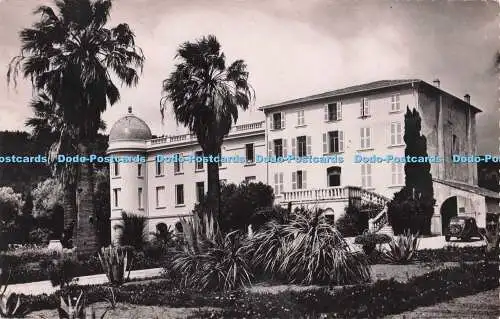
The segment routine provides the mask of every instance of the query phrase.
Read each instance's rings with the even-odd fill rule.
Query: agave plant
[[[370,269],[366,257],[362,254],[351,251],[350,247],[338,231],[325,217],[321,209],[311,209],[301,208],[292,213],[289,223],[285,224],[270,223],[250,240],[250,253],[255,265],[260,266],[272,275],[284,278],[290,282],[297,282],[303,284],[352,284],[370,281]]]
[[[30,312],[29,309],[22,304],[19,296],[15,300],[15,294],[11,293],[12,292],[7,292],[8,284],[8,278],[5,284],[0,285],[0,318],[7,318],[24,317]],[[2,270],[0,267],[0,277],[2,274]],[[10,272],[8,277],[10,278]]]
[[[195,214],[190,219],[182,218],[180,220],[183,230],[182,234],[184,251],[195,254],[199,253],[207,249],[207,245],[212,246],[216,243],[222,240],[221,234],[216,220],[210,214],[204,214],[202,219]]]
[[[409,263],[413,260],[415,252],[418,250],[419,240],[419,234],[412,234],[409,230],[403,234],[398,236],[392,240],[389,244],[389,248],[384,248],[381,255],[383,259],[390,263],[395,264],[405,264]]]
[[[69,295],[67,297],[67,304],[64,300],[62,296],[60,296],[60,305],[58,309],[59,317],[66,319],[86,319],[86,307],[84,297],[82,300],[83,292],[82,290],[77,298],[73,298],[76,302],[73,304]]]
[[[110,245],[110,246],[101,248],[101,250],[98,254],[99,259],[102,267],[109,281],[113,285],[120,285],[129,279],[130,275],[131,267],[128,267],[128,272],[127,274],[128,258],[128,253],[122,248]],[[127,276],[125,277],[126,272]]]

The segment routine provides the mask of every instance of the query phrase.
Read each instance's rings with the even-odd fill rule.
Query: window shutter
[[[283,175],[285,174],[281,173],[279,175],[279,192],[282,193],[283,193]]]
[[[328,153],[327,142],[327,134],[325,133],[323,133],[323,154],[327,154]]]
[[[364,128],[360,128],[360,148],[363,149],[365,148],[364,135]]]
[[[292,156],[296,156],[296,138],[292,138]]]
[[[296,172],[292,172],[292,188],[294,191],[297,187],[297,174]]]
[[[281,128],[284,129],[285,127],[285,113],[283,112],[281,112]]]
[[[369,148],[371,147],[371,129],[372,128],[368,127],[366,129],[366,147]]]
[[[273,156],[273,143],[274,142],[270,141],[268,143],[268,155],[269,157]]]
[[[312,149],[311,136],[307,136],[306,138],[307,150],[307,155],[310,156],[312,155]]]
[[[180,169],[181,173],[183,170],[183,166],[184,164],[183,159],[184,161],[184,157],[183,153],[180,154],[181,160],[180,165]]]
[[[273,114],[270,114],[269,125],[269,129],[272,130],[274,128],[273,123]]]
[[[283,156],[287,156],[288,152],[287,154],[287,139],[282,139],[282,145],[283,149],[282,154],[283,152]]]
[[[344,136],[343,131],[338,131],[339,137],[339,152],[344,152]]]
[[[325,105],[324,108],[324,120],[327,121],[328,121],[328,105]]]
[[[342,118],[342,102],[337,102],[337,120],[341,120]]]
[[[279,189],[279,175],[280,174],[276,173],[274,175],[275,192],[276,193],[278,193]]]
[[[305,189],[307,188],[307,175],[305,170],[303,170],[302,173],[302,188]]]
[[[360,105],[360,116],[363,116],[364,114],[364,99],[362,99]]]
[[[301,110],[297,111],[297,126],[301,125],[301,120],[300,122],[301,116],[301,111],[299,111]]]
[[[362,114],[367,115],[369,115],[370,111],[369,113],[369,103],[367,98],[365,98],[364,101],[364,113]]]

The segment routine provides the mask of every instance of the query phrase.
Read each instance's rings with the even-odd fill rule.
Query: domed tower
[[[121,224],[122,216],[122,212],[130,213],[147,216],[147,186],[146,141],[152,138],[151,130],[145,122],[132,113],[132,108],[128,107],[128,114],[117,121],[110,130],[109,139],[109,146],[107,151],[107,155],[118,159],[130,161],[131,162],[114,162],[110,163],[110,187],[111,219],[111,235],[112,241],[116,241],[119,230],[114,226]]]

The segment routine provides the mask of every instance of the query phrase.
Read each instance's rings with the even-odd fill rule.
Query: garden
[[[195,318],[355,318],[378,317],[398,313],[498,287],[498,263],[488,259],[483,248],[454,246],[433,250],[418,250],[419,236],[408,232],[393,238],[383,234],[361,233],[355,237],[354,246],[348,243],[337,227],[317,209],[299,208],[291,211],[272,206],[274,198],[272,188],[261,183],[223,184],[221,195],[221,209],[226,213],[224,221],[218,222],[205,212],[207,204],[203,202],[195,207],[193,218],[180,220],[182,231],[160,226],[154,234],[146,234],[146,219],[132,214],[124,214],[119,244],[101,248],[97,254],[77,259],[69,248],[59,252],[46,249],[23,248],[2,252],[2,315],[8,317],[40,317],[83,318],[88,314],[104,318],[122,318],[138,314],[153,318],[184,318],[188,316]],[[29,295],[9,293],[8,284],[48,279],[59,289],[53,294]],[[130,270],[163,267],[161,276],[135,281],[129,279]],[[76,276],[104,273],[109,282],[99,285],[77,285]]]

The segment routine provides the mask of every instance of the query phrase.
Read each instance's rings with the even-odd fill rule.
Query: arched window
[[[341,184],[341,167],[335,166],[327,168],[327,183],[328,187],[333,187],[342,185]]]
[[[175,225],[175,228],[178,233],[182,233],[183,231],[182,223],[181,222],[177,222]]]

